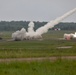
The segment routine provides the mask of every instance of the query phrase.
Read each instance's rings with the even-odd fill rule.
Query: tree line
[[[0,21],[0,31],[14,31],[19,30],[24,27],[27,31],[28,25],[30,21]],[[76,30],[76,23],[72,22],[70,23],[68,22],[64,23],[62,22],[60,23],[51,29],[48,30],[54,30],[56,28],[60,28],[62,30]],[[35,26],[34,29],[35,30],[42,26],[43,26],[48,23],[46,22],[44,22],[34,21]]]

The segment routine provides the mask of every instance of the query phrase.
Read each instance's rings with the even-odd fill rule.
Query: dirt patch
[[[72,48],[72,46],[64,46],[60,47],[56,47],[59,49],[63,49]]]
[[[50,57],[41,57],[33,58],[35,57],[31,58],[12,58],[0,59],[0,62],[5,62],[18,61],[43,61],[47,60],[54,61],[58,59],[65,59],[72,60],[76,60],[76,56],[54,56]]]

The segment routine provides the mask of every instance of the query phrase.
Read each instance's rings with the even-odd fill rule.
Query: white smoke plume
[[[19,39],[17,40],[29,39],[27,40],[34,39],[38,39],[42,38],[42,34],[46,33],[48,30],[48,29],[52,28],[63,20],[67,17],[74,13],[75,11],[76,13],[76,8],[74,8],[74,9],[68,12],[62,16],[57,18],[56,19],[51,21],[45,25],[39,28],[35,31],[34,30],[34,23],[32,22],[30,22],[28,26],[29,26],[28,29],[27,33],[26,31],[27,30],[23,28],[19,31],[17,31],[12,34],[12,38],[15,40]]]
[[[64,39],[68,40],[72,39],[76,39],[76,31],[73,35],[73,33],[67,34],[66,32],[64,35]]]
[[[29,26],[28,29],[28,33],[33,32],[34,32],[34,24],[35,23],[31,22],[27,25]]]
[[[42,34],[47,32],[49,28],[51,28],[58,24],[59,23],[67,17],[74,13],[75,11],[76,13],[76,8],[72,10],[63,15],[64,16],[59,17],[56,19],[52,21],[51,21],[44,26],[36,30],[36,34],[37,33],[39,32],[42,36]]]
[[[13,33],[12,32],[12,36],[13,40],[17,40],[16,41],[20,40],[24,40],[24,37],[26,37],[26,31],[23,27],[19,32],[19,30]]]
[[[33,39],[35,33],[34,28],[34,23],[32,22],[31,21],[28,25],[28,32],[27,30],[25,39]]]

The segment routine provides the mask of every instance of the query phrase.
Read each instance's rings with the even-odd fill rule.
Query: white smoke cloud
[[[33,39],[35,33],[34,28],[34,23],[32,22],[31,21],[28,25],[28,32],[26,32],[26,36],[25,39]]]
[[[12,32],[12,36],[13,40],[23,40],[24,38],[25,36],[26,38],[26,31],[23,27],[19,32],[19,30],[13,33]]]
[[[48,33],[48,29],[51,28],[52,28],[59,23],[64,19],[69,16],[75,12],[76,12],[76,8],[74,8],[74,9],[68,12],[60,17],[56,18],[56,19],[51,21],[45,25],[39,28],[35,31],[34,30],[34,23],[32,22],[31,21],[28,25],[28,31],[26,33],[26,29],[23,28],[19,31],[17,31],[12,34],[12,38],[15,40],[19,39],[17,40],[29,39],[27,40],[34,39],[38,39],[42,38],[42,34],[46,33],[47,31]]]
[[[76,31],[75,34],[74,33],[73,38],[76,38]]]
[[[29,26],[28,29],[28,33],[33,32],[34,32],[34,24],[35,23],[31,22],[27,25]]]
[[[67,34],[66,32],[64,35],[64,39],[68,39],[66,40],[70,39],[68,40],[72,39],[76,39],[76,31],[73,35],[73,33]]]

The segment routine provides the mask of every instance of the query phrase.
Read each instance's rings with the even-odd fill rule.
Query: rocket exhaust
[[[47,32],[49,28],[52,28],[63,20],[72,14],[76,12],[76,8],[74,8],[74,9],[68,12],[60,17],[56,18],[55,20],[51,21],[44,26],[36,30],[36,34],[37,33],[39,32],[42,36],[42,34]]]
[[[32,39],[38,39],[42,38],[42,34],[46,33],[47,31],[48,33],[48,29],[52,28],[66,18],[76,12],[76,8],[74,8],[74,9],[66,13],[60,17],[59,17],[54,20],[49,22],[45,25],[39,28],[35,31],[33,30],[34,26],[34,23],[32,22],[30,22],[30,27],[28,28],[28,32],[25,31],[27,30],[23,28],[19,31],[15,31],[17,32],[12,33],[12,37],[14,40],[17,39],[22,40],[27,39],[31,40]]]

